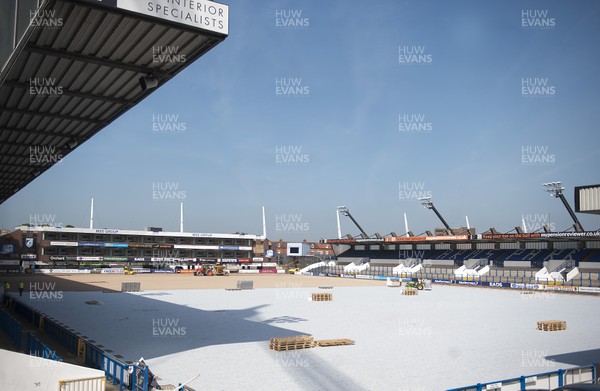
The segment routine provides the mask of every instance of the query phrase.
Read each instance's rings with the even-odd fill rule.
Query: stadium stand
[[[349,249],[338,256],[338,260],[343,263],[355,262],[359,259],[368,259],[373,264],[389,265],[402,259],[415,258],[435,260],[454,260],[456,266],[461,266],[466,259],[488,259],[497,267],[502,267],[505,261],[526,261],[524,267],[542,268],[544,262],[551,260],[574,260],[578,266],[584,262],[600,262],[600,249],[582,249],[546,250],[530,249],[508,250],[440,250],[407,251],[381,250],[361,250]]]

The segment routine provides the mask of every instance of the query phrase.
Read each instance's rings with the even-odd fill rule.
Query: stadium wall
[[[527,261],[510,261],[506,260],[505,262],[504,260],[504,268],[530,268],[532,267],[531,262]]]
[[[104,371],[79,366],[62,362],[54,361],[39,357],[32,356],[25,354],[0,349],[0,360],[3,364],[0,367],[0,389],[5,390],[28,390],[39,387],[39,389],[50,390],[59,390],[61,381],[69,380],[83,382],[87,380],[85,389],[91,391],[99,391],[104,390],[105,376]]]
[[[600,262],[586,262],[581,264],[580,264],[579,268],[581,269],[588,270],[600,270]]]

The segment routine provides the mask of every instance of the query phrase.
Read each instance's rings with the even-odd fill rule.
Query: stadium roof
[[[584,213],[595,214],[600,215],[600,184],[595,185],[579,186],[574,188],[575,196],[575,208],[576,212],[580,213]]]
[[[15,232],[19,231],[24,232],[47,232],[70,233],[105,234],[140,236],[171,237],[216,238],[251,239],[256,240],[265,239],[259,235],[244,233],[206,233],[184,232],[163,231],[141,230],[124,229],[102,228],[80,228],[74,227],[70,228],[66,227],[40,226],[20,226],[15,228]]]
[[[423,243],[468,243],[475,240],[480,241],[490,241],[497,242],[506,241],[511,242],[524,240],[539,241],[569,241],[574,240],[578,241],[585,240],[597,240],[600,235],[600,230],[595,231],[573,232],[556,232],[509,234],[499,234],[457,235],[423,236],[405,237],[388,237],[379,239],[375,238],[361,239],[327,239],[325,243],[336,244],[361,245],[387,245],[400,244]]]
[[[0,39],[0,173],[0,204],[16,193],[65,156],[105,127],[226,38],[228,33],[228,6],[208,1],[153,0],[149,2],[134,0],[48,0],[44,1],[30,0],[3,0],[0,4],[0,22],[7,34]]]

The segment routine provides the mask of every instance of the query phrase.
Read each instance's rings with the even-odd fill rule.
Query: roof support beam
[[[62,95],[94,100],[103,101],[117,104],[122,105],[129,105],[128,101],[124,99],[105,96],[89,93],[68,89],[63,87],[61,91]],[[29,89],[30,85],[26,83],[21,82],[12,80],[6,80],[3,85],[9,86],[14,88],[25,89]]]
[[[21,109],[11,108],[3,108],[3,112],[10,112],[18,114],[29,115],[33,116],[50,117],[53,119],[59,119],[76,122],[80,122],[98,124],[102,123],[105,121],[95,119],[85,118],[67,115],[56,113],[47,112],[33,111]]]
[[[79,53],[68,52],[64,50],[56,49],[49,47],[43,47],[30,44],[25,46],[25,50],[34,53],[63,58],[86,63],[90,63],[111,68],[115,68],[142,74],[148,74],[153,75],[161,71],[159,69],[152,68],[133,64],[128,64],[121,62]]]
[[[3,153],[3,156],[10,157],[18,158],[22,158],[27,160],[29,161],[31,157],[30,153],[28,151],[27,153],[23,153],[19,154],[15,153]],[[65,152],[70,150],[68,148],[55,146],[57,148],[56,153],[61,152],[65,151]],[[3,164],[5,165],[9,165],[10,167],[10,164]],[[13,166],[17,166],[19,165],[15,165]],[[33,163],[32,166],[34,166]]]
[[[58,137],[68,139],[75,139],[75,136],[65,133],[59,133],[51,131],[35,130],[28,129],[24,128],[0,128],[0,133],[9,132],[13,132],[22,135],[24,134],[29,135],[29,134],[45,136],[54,137]],[[21,143],[13,143],[5,141],[2,141],[2,144],[9,145],[21,145]],[[81,130],[77,135],[81,135]]]

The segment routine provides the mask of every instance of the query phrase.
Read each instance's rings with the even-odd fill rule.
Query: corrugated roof
[[[140,77],[150,75],[158,80],[158,87],[226,38],[226,36],[154,18],[95,5],[64,0],[57,0],[44,3],[45,9],[57,11],[52,17],[62,22],[60,27],[30,25],[21,44],[17,47],[0,77],[0,204],[6,200],[66,155],[105,127],[156,89],[142,90],[139,81]],[[164,62],[153,56],[153,48],[176,48]]]

